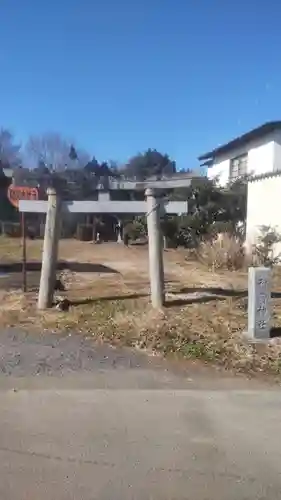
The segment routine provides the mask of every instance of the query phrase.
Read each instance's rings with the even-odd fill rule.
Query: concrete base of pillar
[[[247,331],[243,331],[242,334],[243,339],[252,344],[266,344],[273,339],[271,337],[267,337],[261,338],[254,337]]]

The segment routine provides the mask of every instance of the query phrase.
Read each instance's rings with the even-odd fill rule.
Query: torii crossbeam
[[[68,201],[62,202],[61,208],[62,212],[75,213],[88,213],[123,214],[147,214],[147,201],[95,201],[87,200],[85,201]],[[160,209],[162,213],[173,214],[186,214],[188,211],[188,203],[184,201],[165,201],[160,199],[159,202]],[[42,213],[47,213],[48,201],[34,200],[21,200],[19,203],[19,212]]]

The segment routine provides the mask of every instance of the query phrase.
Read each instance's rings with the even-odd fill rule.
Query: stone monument
[[[271,269],[264,267],[250,267],[248,275],[248,328],[246,335],[249,340],[255,342],[266,340],[270,338],[271,318],[270,306],[271,298]]]

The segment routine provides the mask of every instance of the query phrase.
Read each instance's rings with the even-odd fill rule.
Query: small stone
[[[68,299],[64,298],[64,299],[59,301],[56,306],[56,309],[62,311],[68,311],[70,306],[70,303]]]
[[[54,299],[54,302],[56,305],[63,301],[65,298],[65,297],[57,295]]]

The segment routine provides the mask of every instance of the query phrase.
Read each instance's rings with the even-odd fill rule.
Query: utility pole
[[[151,299],[152,306],[155,308],[161,308],[164,304],[164,276],[163,253],[163,239],[160,224],[160,210],[159,199],[157,198],[155,189],[151,188],[147,188],[145,192],[147,203],[147,222],[149,246],[149,271],[150,277]]]
[[[56,275],[56,271],[60,225],[60,200],[55,189],[53,188],[48,188],[47,193],[48,197],[48,201],[45,230],[42,259],[42,263],[39,292],[37,308],[43,310],[52,306]]]

